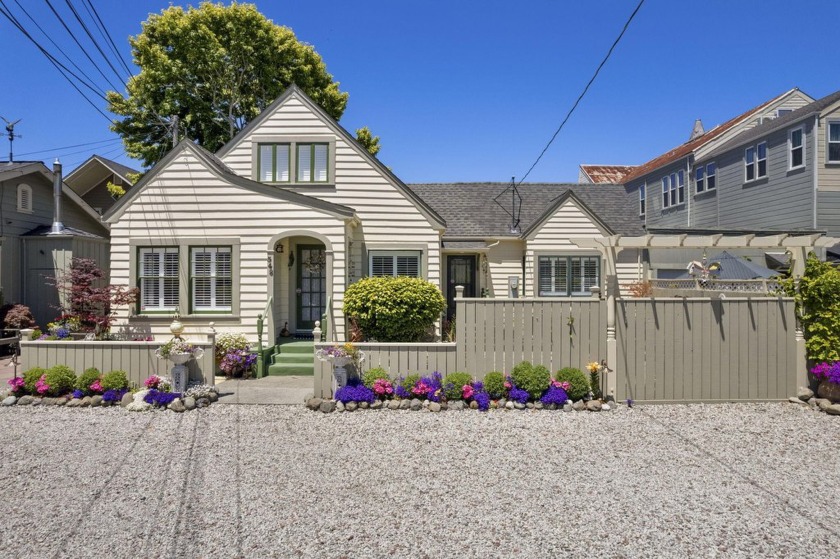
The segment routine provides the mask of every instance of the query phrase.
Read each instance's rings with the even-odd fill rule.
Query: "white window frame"
[[[789,170],[794,170],[806,167],[807,158],[806,157],[804,126],[799,126],[801,127],[794,128],[788,131],[788,154]],[[801,150],[802,154],[801,158],[802,162],[800,165],[793,166],[794,150]],[[793,144],[793,135],[796,131],[800,132],[800,145],[795,147]]]
[[[639,188],[640,216],[646,216],[646,183],[642,183]]]
[[[555,254],[538,254],[536,258],[536,289],[539,297],[571,297],[592,296],[590,287],[595,286],[600,287],[601,283],[602,264],[600,255],[585,254],[581,255]],[[541,290],[542,280],[542,263],[548,260],[552,261],[552,276],[557,268],[555,262],[565,260],[565,270],[566,274],[565,283],[566,289],[562,291],[553,290],[547,291]],[[596,267],[595,281],[589,285],[585,285],[585,275],[580,276],[580,290],[574,291],[573,261],[579,261],[581,274],[584,270],[584,261],[594,262]],[[555,287],[556,283],[552,282]]]
[[[680,206],[685,203],[685,171],[682,169],[676,173],[677,177],[677,202]]]
[[[21,213],[25,213],[29,214],[33,213],[33,201],[32,188],[28,185],[23,183],[18,185],[17,190],[17,211]]]
[[[716,190],[716,162],[708,162],[705,167],[705,190],[707,191]],[[712,183],[710,185],[710,178],[712,179]]]
[[[705,165],[699,165],[695,167],[695,192],[698,194],[706,191],[705,170]]]
[[[670,177],[671,176],[667,175],[662,178],[662,193],[663,209],[670,208]]]
[[[382,274],[375,276],[373,272],[374,268],[373,263],[374,258],[384,258],[388,257],[392,258],[392,272],[389,277],[402,277],[398,275],[398,259],[402,257],[412,257],[417,259],[417,275],[407,277],[414,277],[423,278],[422,260],[422,251],[416,250],[372,250],[368,252],[368,275],[371,277],[388,277],[388,275]]]
[[[835,159],[831,159],[830,155],[831,151],[830,149],[832,144],[840,146],[840,140],[831,141],[831,127],[832,125],[840,127],[840,120],[829,120],[826,124],[826,150],[825,159],[826,163],[833,164],[840,163],[840,156]]]
[[[756,144],[755,157],[755,171],[756,180],[766,178],[768,173],[768,165],[767,158],[768,154],[767,141]],[[764,148],[764,157],[761,156],[761,151],[762,145]],[[764,162],[764,167],[763,174],[761,168]]]
[[[179,259],[180,251],[179,246],[148,246],[139,248],[137,254],[138,262],[137,266],[139,294],[138,307],[141,314],[152,313],[168,313],[177,310],[180,297],[180,263]],[[158,254],[158,275],[145,274],[144,263],[146,254]],[[157,282],[158,300],[156,305],[146,305],[145,289],[148,284]],[[166,304],[166,288],[167,280],[174,281],[175,287],[174,304]],[[165,254],[175,254],[175,273],[167,276]]]
[[[755,146],[748,146],[744,152],[744,182],[753,182],[756,178],[756,150]],[[752,176],[750,176],[750,171],[752,171]],[[752,160],[749,160],[751,156]]]
[[[190,314],[215,313],[232,313],[233,293],[233,246],[190,246],[189,250]],[[196,282],[197,278],[210,278],[210,304],[199,305],[196,300]],[[210,274],[199,276],[196,272],[196,257],[198,253],[210,254]],[[229,259],[227,274],[221,272],[218,265],[218,254],[227,254]],[[224,292],[225,283],[230,301],[227,305],[219,304],[220,292]]]

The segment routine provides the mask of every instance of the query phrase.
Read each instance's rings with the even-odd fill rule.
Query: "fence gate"
[[[613,367],[616,371],[616,397],[620,402],[629,398],[639,402],[694,401],[783,400],[796,392],[797,376],[794,301],[788,298],[713,299],[667,298],[618,300],[616,314],[617,362]]]

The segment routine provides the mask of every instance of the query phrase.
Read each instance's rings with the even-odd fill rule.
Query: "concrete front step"
[[[268,370],[268,376],[287,376],[291,375],[306,376],[314,376],[314,364],[310,362],[309,364],[297,363],[285,363],[282,362],[269,365]]]

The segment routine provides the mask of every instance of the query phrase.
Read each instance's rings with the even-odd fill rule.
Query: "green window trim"
[[[138,246],[136,255],[137,267],[136,284],[141,291],[136,306],[138,314],[170,314],[177,311],[180,294],[179,261],[179,247],[171,245],[167,246]],[[157,267],[157,272],[153,274],[147,268],[146,264],[152,264]],[[175,255],[174,261],[170,259],[167,261],[166,254]],[[160,257],[146,260],[147,255],[158,255]],[[157,304],[146,303],[153,298],[157,300]],[[166,273],[171,271],[174,263],[174,273]]]
[[[292,144],[288,143],[259,143],[257,149],[257,177],[259,182],[266,183],[292,183],[292,163],[291,159],[292,153]],[[286,147],[286,163],[285,170],[287,179],[278,178],[278,169],[277,165],[278,157],[278,147]],[[262,163],[263,163],[263,148],[271,148],[271,176],[270,180],[264,180]]]
[[[296,183],[329,183],[330,171],[329,165],[330,157],[330,144],[326,143],[318,142],[316,143],[296,143],[296,160],[298,163],[296,170]],[[324,147],[323,180],[318,180],[315,175],[321,170],[316,167],[318,147]],[[300,164],[301,160],[301,155],[306,156],[305,151],[309,151],[309,158],[308,169],[306,169]],[[308,174],[308,177],[302,176]]]
[[[233,313],[233,261],[234,251],[232,246],[228,245],[190,245],[188,249],[189,261],[189,278],[188,282],[189,296],[189,315],[224,315]],[[204,296],[209,298],[207,303],[198,304],[196,300],[197,293],[196,284],[199,279],[210,279],[207,285],[208,293]],[[208,273],[204,274],[197,273],[197,254],[211,255],[207,261]],[[220,268],[219,254],[227,254],[226,271],[224,267],[224,259],[222,259],[222,268]]]

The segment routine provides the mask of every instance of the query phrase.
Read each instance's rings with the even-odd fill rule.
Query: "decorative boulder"
[[[594,400],[594,399],[586,402],[586,408],[588,411],[597,412],[601,411],[602,407],[602,403],[598,400]]]
[[[121,405],[122,407],[126,407],[134,401],[133,393],[129,392],[124,395],[123,396],[121,400]]]
[[[817,393],[819,397],[827,399],[834,403],[840,403],[840,384],[834,383],[827,380],[823,380],[818,387]]]
[[[323,401],[320,406],[320,411],[324,413],[331,413],[335,411],[336,407],[336,402],[331,400]]]
[[[797,396],[801,401],[807,401],[814,396],[814,392],[806,387],[801,387],[798,389]]]
[[[91,401],[90,403],[91,407],[96,407],[101,406],[103,401],[103,397],[100,395],[95,395],[91,397]]]
[[[2,405],[5,406],[10,406],[15,405],[16,401],[17,403],[17,398],[14,396],[9,396],[2,400]]]
[[[196,402],[194,398],[189,396],[184,399],[184,405],[186,410],[192,410],[196,408]],[[316,411],[319,409],[317,407],[313,409]],[[320,407],[320,402],[319,405]]]
[[[32,395],[26,395],[21,397],[17,400],[17,405],[29,405],[33,403],[35,399]]]
[[[323,400],[320,398],[311,398],[306,401],[306,407],[313,411],[317,411],[320,407]],[[195,404],[195,402],[193,399],[193,408]]]

